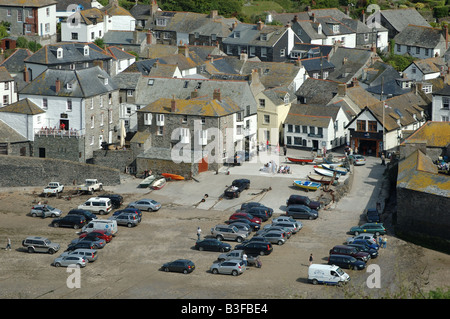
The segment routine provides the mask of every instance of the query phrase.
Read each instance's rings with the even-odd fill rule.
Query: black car
[[[271,216],[267,207],[263,206],[258,206],[257,208],[256,206],[249,209],[245,210],[245,212],[250,214],[254,216],[254,217],[258,217],[262,219],[263,222],[267,221]]]
[[[321,203],[317,201],[312,201],[309,197],[300,195],[291,195],[286,202],[286,206],[295,205],[304,205],[312,209],[317,210],[321,207]]]
[[[102,194],[104,195],[100,195],[97,197],[105,198],[109,198],[114,209],[115,209],[119,208],[122,204],[123,202],[123,198],[121,195],[117,194]]]
[[[96,245],[91,241],[90,240],[82,241],[84,240],[80,241],[75,244],[69,244],[68,249],[67,247],[66,251],[73,251],[77,249],[97,249]]]
[[[65,217],[59,218],[54,219],[51,224],[54,227],[61,227],[59,226],[66,227],[73,227],[74,229],[78,229],[83,227],[86,223],[86,219],[84,216],[76,215],[66,215]]]
[[[239,197],[241,192],[246,189],[250,188],[250,180],[246,179],[237,179],[233,181],[231,186],[227,187],[223,195],[227,198],[235,198]]]
[[[86,221],[88,224],[91,220],[99,218],[96,215],[89,211],[81,209],[73,209],[68,212],[68,215],[75,215],[84,216],[86,220]]]
[[[347,245],[350,246],[355,247],[360,251],[366,252],[370,254],[371,258],[376,258],[378,255],[378,251],[375,249],[369,247],[369,246],[362,244],[352,243]]]
[[[224,223],[230,224],[237,223],[235,222],[244,223],[250,226],[253,231],[256,231],[260,229],[260,224],[256,223],[246,219],[242,218],[233,220],[228,220]]]
[[[195,268],[195,264],[190,260],[184,259],[179,259],[174,261],[165,263],[161,268],[163,270],[167,272],[171,271],[174,272],[181,272],[185,274],[187,274],[193,272]]]
[[[287,216],[291,216],[292,218],[299,219],[314,219],[318,218],[318,213],[317,211],[312,209],[307,206],[303,205],[291,205],[287,208],[286,215]]]
[[[273,250],[272,244],[268,242],[260,241],[251,241],[249,242],[240,244],[235,247],[235,250],[244,250],[246,254],[251,256],[262,255],[269,255]]]
[[[369,223],[375,223],[380,222],[380,215],[377,209],[375,208],[368,208],[370,209],[366,209],[365,214],[366,214],[366,218]]]
[[[328,264],[331,265],[335,265],[340,267],[340,268],[361,270],[365,268],[366,267],[366,263],[351,256],[345,255],[330,255],[328,260]]]
[[[204,250],[211,251],[226,252],[231,250],[231,246],[230,244],[221,242],[221,241],[214,238],[207,238],[203,240],[201,240],[196,242],[195,247],[195,249],[202,251]]]

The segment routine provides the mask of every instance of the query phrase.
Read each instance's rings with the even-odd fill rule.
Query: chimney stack
[[[221,101],[221,94],[220,89],[215,89],[213,93],[213,98],[214,100],[218,100]]]
[[[195,90],[191,92],[191,99],[193,99],[197,97],[198,97],[198,93],[197,89],[193,89]]]
[[[176,112],[177,108],[176,107],[176,102],[174,94],[173,97],[171,101],[171,112]]]
[[[58,93],[59,93],[59,92],[61,89],[61,81],[58,79],[60,78],[56,79],[55,84],[55,92]]]
[[[23,76],[24,76],[24,80],[27,84],[28,83],[30,79],[29,78],[29,73],[27,68],[25,65]]]
[[[448,27],[449,26],[445,25],[443,27],[443,35],[445,40],[446,48],[447,51],[448,47],[448,41],[449,43],[448,39],[449,35],[448,34]]]
[[[260,19],[257,24],[257,30],[261,31],[263,29],[264,25],[264,24]]]
[[[149,30],[148,30],[146,35],[146,39],[147,45],[153,44],[152,43],[153,37],[151,36],[153,36],[151,31]]]
[[[217,17],[218,15],[218,10],[211,10],[210,13],[210,18],[213,19]]]

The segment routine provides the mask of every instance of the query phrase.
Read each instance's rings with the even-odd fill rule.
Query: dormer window
[[[322,34],[322,27],[320,23],[318,26],[318,34]]]
[[[240,31],[235,31],[234,34],[234,38],[240,38]]]
[[[261,34],[260,36],[260,40],[263,41],[267,41],[267,34]]]
[[[166,26],[167,24],[167,20],[163,18],[158,18],[156,21],[156,25],[159,26]]]
[[[63,50],[62,48],[58,48],[57,51],[57,56],[58,60],[59,58],[63,58]]]
[[[85,45],[83,49],[84,55],[84,56],[88,56],[89,54],[89,46],[87,45]]]
[[[68,83],[67,82],[66,87],[68,90],[72,90],[72,83]]]
[[[340,32],[339,29],[339,25],[338,24],[334,24],[333,27],[333,33],[339,33]]]

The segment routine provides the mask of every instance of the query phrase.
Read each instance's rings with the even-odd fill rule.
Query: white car
[[[366,164],[366,160],[364,156],[356,154],[357,155],[353,155],[354,165],[364,165]]]

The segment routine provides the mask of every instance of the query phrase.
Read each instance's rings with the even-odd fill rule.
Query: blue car
[[[352,242],[352,244],[363,245],[371,249],[377,250],[379,249],[379,245],[377,244],[375,244],[368,240],[364,239],[357,239]]]

